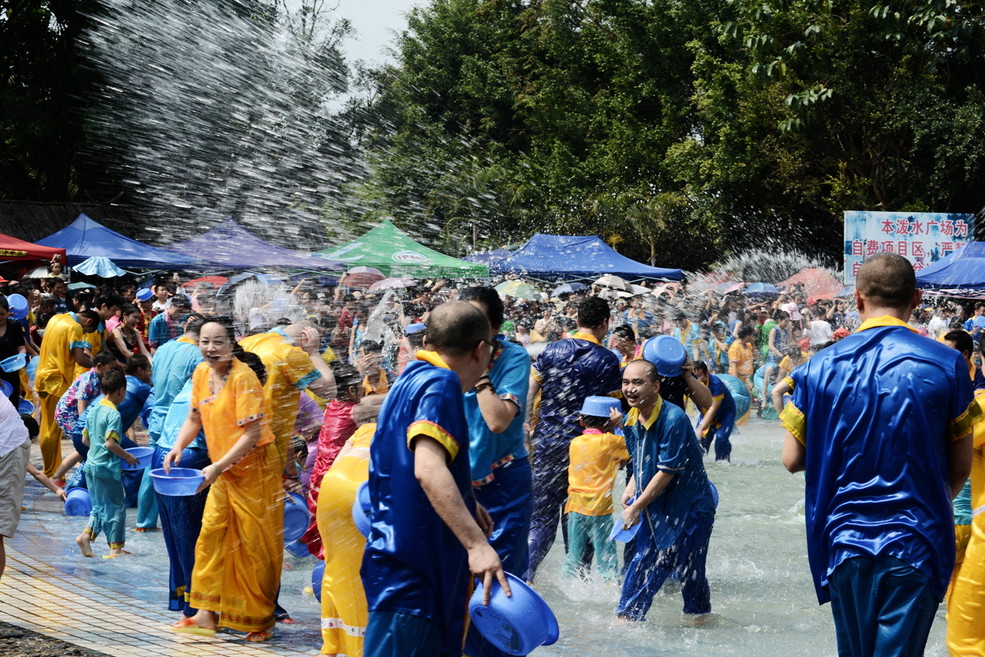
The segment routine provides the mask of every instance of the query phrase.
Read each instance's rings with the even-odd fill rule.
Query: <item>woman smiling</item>
[[[218,626],[247,632],[247,641],[264,641],[271,637],[283,553],[282,530],[281,478],[271,432],[264,419],[262,382],[246,362],[247,356],[235,341],[231,319],[216,318],[203,325],[199,335],[199,346],[205,361],[194,371],[191,409],[174,447],[164,459],[165,469],[180,463],[180,454],[203,427],[211,463],[203,471],[205,479],[201,488],[211,486],[195,551],[190,604],[199,610],[192,618],[179,621],[174,627],[176,632],[213,636]]]

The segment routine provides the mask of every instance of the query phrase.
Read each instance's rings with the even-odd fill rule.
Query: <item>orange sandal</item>
[[[207,628],[196,625],[193,619],[189,618],[185,618],[176,622],[171,625],[171,630],[178,633],[185,634],[207,637],[214,637],[217,631],[215,628]]]

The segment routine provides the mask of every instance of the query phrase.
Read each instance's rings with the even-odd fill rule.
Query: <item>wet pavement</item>
[[[96,558],[84,558],[73,541],[87,523],[87,518],[65,516],[59,499],[28,476],[20,525],[16,537],[6,540],[8,566],[0,582],[0,620],[53,638],[118,657],[155,657],[162,656],[207,657],[214,655],[271,656],[317,655],[321,646],[319,607],[310,590],[310,574],[316,560],[312,557],[297,559],[286,553],[280,600],[296,622],[292,625],[278,624],[274,639],[264,644],[245,643],[243,633],[221,632],[212,638],[177,635],[168,628],[180,615],[167,609],[168,560],[161,532],[135,533],[136,509],[128,509],[126,548],[134,554],[113,561],[100,558],[109,551],[103,536],[92,543]],[[41,462],[35,445],[32,461]]]

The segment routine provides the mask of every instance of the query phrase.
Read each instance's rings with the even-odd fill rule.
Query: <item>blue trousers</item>
[[[711,426],[700,440],[700,444],[704,449],[706,453],[709,452],[712,442],[714,442],[715,452],[715,461],[723,460],[730,461],[730,457],[732,446],[730,442],[730,437],[735,425],[735,418],[731,417],[722,422],[718,427]]]
[[[529,554],[529,565],[525,577],[526,581],[533,581],[538,567],[550,550],[556,537],[558,525],[561,521],[563,535],[567,552],[567,528],[563,512],[563,508],[567,498],[569,455],[569,440],[558,440],[537,445],[531,459],[533,475],[533,506],[528,544]],[[588,563],[590,564],[592,554],[588,553]]]
[[[644,516],[641,527],[635,538],[635,549],[632,560],[626,570],[621,596],[617,608],[617,615],[636,621],[643,621],[654,597],[668,577],[673,575],[680,580],[685,614],[702,614],[711,612],[710,591],[705,571],[709,543],[715,517],[710,514],[691,514],[684,521],[684,526],[673,546],[662,549],[655,546],[649,519]]]
[[[203,514],[208,493],[207,489],[193,496],[169,496],[157,495],[162,531],[170,563],[168,609],[174,611],[182,611],[185,616],[191,617],[198,611],[188,604],[195,558],[195,547],[201,528]],[[202,449],[186,448],[182,453],[180,467],[201,469],[210,463],[207,451]],[[156,446],[154,457],[154,467],[160,467],[168,450]]]
[[[364,657],[439,657],[460,657],[462,653],[460,644],[442,651],[442,640],[440,628],[437,623],[421,617],[395,612],[382,612],[370,611],[364,641]]]
[[[490,541],[500,558],[505,571],[522,578],[527,571],[529,559],[528,538],[532,508],[532,483],[530,462],[528,458],[512,460],[504,466],[496,469],[493,481],[474,489],[476,500],[486,508],[492,518],[494,526]],[[498,657],[506,654],[489,643],[474,626],[470,624],[466,640],[464,653],[470,657]]]
[[[829,588],[832,598],[832,613],[835,625],[839,657],[922,657],[939,603],[930,586],[927,576],[895,557],[855,557],[842,562],[829,576]]]

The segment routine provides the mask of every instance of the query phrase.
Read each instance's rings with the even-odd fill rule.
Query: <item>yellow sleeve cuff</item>
[[[971,432],[974,425],[981,416],[982,412],[977,400],[973,400],[966,410],[951,422],[950,428],[951,432],[951,439],[954,440],[964,437]]]
[[[450,454],[450,460],[454,460],[458,454],[459,448],[458,442],[445,430],[437,424],[424,420],[420,420],[413,423],[408,427],[407,434],[407,444],[409,448],[413,449],[412,443],[417,437],[422,435],[436,440]]]
[[[795,406],[792,402],[788,402],[783,409],[779,416],[784,428],[788,430],[800,443],[806,446],[807,435],[806,434],[806,418],[803,412]]]

